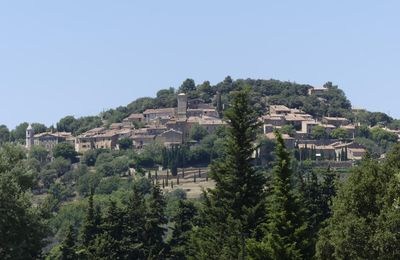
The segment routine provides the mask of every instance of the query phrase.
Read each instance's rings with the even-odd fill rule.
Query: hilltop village
[[[36,134],[30,125],[26,131],[26,148],[30,149],[32,146],[39,145],[50,151],[59,143],[66,142],[73,145],[77,153],[82,154],[89,150],[98,149],[104,149],[119,150],[119,145],[118,141],[123,138],[127,138],[132,141],[133,148],[139,150],[154,142],[162,143],[166,147],[184,144],[196,145],[196,141],[190,139],[190,133],[194,126],[199,126],[212,135],[218,128],[226,125],[220,114],[214,106],[199,98],[189,99],[187,94],[181,92],[177,97],[177,107],[154,109],[148,109],[141,113],[134,113],[119,123],[113,123],[108,126],[98,127],[75,136],[67,132],[47,132]],[[275,140],[275,130],[280,132],[288,148],[295,151],[296,159],[301,160],[329,161],[333,162],[354,161],[361,160],[367,151],[365,147],[354,140],[358,125],[353,124],[350,119],[342,117],[333,117],[325,116],[321,118],[316,118],[297,108],[289,108],[283,105],[269,105],[266,114],[259,117],[262,127],[262,138],[269,140]],[[310,88],[307,95],[317,95],[323,93],[328,88]],[[400,131],[384,129],[399,136]]]
[[[193,126],[197,125],[202,127],[210,134],[215,132],[217,128],[226,124],[220,117],[215,108],[199,99],[189,100],[186,94],[182,93],[178,95],[178,108],[147,109],[142,114],[132,114],[128,117],[124,119],[122,123],[114,123],[108,127],[100,127],[92,129],[75,137],[71,133],[63,132],[48,132],[35,134],[33,128],[29,126],[26,133],[26,147],[29,148],[35,145],[40,145],[51,151],[58,143],[65,142],[73,144],[77,153],[83,153],[89,150],[96,149],[119,149],[118,144],[118,140],[122,138],[127,138],[131,139],[135,149],[140,149],[153,142],[161,142],[167,147],[190,142],[189,138],[189,134]]]

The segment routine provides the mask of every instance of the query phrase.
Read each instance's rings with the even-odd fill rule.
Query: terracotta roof
[[[363,148],[348,148],[349,151],[356,152],[366,152],[367,150]]]
[[[41,133],[34,135],[35,138],[39,138],[46,135],[50,135],[56,137],[58,137],[67,138],[72,136],[72,134],[68,132],[44,132],[42,133]]]
[[[134,113],[132,114],[128,117],[125,119],[139,119],[144,118],[143,114]]]
[[[335,128],[337,127],[331,124],[321,124],[319,125],[325,128]]]
[[[155,135],[134,135],[130,137],[130,138],[134,140],[137,139],[154,139],[155,137]]]
[[[167,130],[160,134],[161,135],[163,135],[170,132],[174,132],[182,135],[183,133],[180,131],[178,131],[174,129],[171,129]]]
[[[343,117],[324,117],[322,118],[330,121],[348,121],[348,119]]]

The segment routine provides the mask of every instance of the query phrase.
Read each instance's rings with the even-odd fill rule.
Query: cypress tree
[[[264,221],[265,216],[264,201],[264,190],[265,180],[263,174],[254,169],[253,155],[256,148],[254,144],[259,127],[258,118],[250,103],[249,90],[243,90],[234,94],[230,108],[224,113],[229,124],[225,141],[225,156],[213,162],[209,174],[216,184],[215,189],[209,190],[205,193],[204,211],[201,215],[202,225],[195,233],[192,241],[192,245],[195,251],[195,258],[202,258],[217,259],[222,258],[235,259],[242,256],[242,241],[245,236],[253,236],[259,224]]]
[[[300,202],[299,198],[295,192],[292,183],[292,172],[290,166],[290,158],[289,153],[286,149],[281,135],[276,133],[277,137],[276,154],[276,163],[273,172],[272,194],[268,201],[268,221],[264,227],[264,238],[260,243],[252,241],[249,248],[251,256],[256,259],[302,259],[304,247],[303,241],[307,226],[304,221],[301,212]]]
[[[167,169],[166,179],[165,186],[168,186],[169,176],[169,170]]]

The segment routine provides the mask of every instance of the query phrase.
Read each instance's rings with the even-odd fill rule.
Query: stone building
[[[63,132],[53,132],[55,133],[49,132],[45,132],[38,134],[34,135],[34,145],[37,146],[42,146],[48,150],[48,151],[52,151],[57,144],[65,142],[71,143],[73,146],[75,141],[74,138],[71,133]]]
[[[47,150],[51,152],[57,144],[65,142],[71,143],[73,146],[75,142],[75,138],[74,138],[71,133],[63,132],[42,132],[44,133],[35,134],[33,127],[30,124],[26,130],[26,149],[30,149],[34,146],[41,146],[45,148]]]
[[[158,141],[162,142],[165,146],[169,147],[174,145],[178,145],[183,143],[183,136],[182,132],[173,129],[169,129],[156,137],[156,141]]]
[[[34,145],[34,130],[30,123],[28,127],[26,130],[26,148],[29,149]]]
[[[174,108],[163,108],[161,109],[147,109],[147,110],[143,112],[144,120],[147,123],[149,123],[158,119],[168,119],[172,118],[176,116],[176,109]]]
[[[80,153],[83,153],[89,150],[94,149],[116,149],[117,147],[118,141],[120,138],[129,137],[131,136],[132,130],[123,128],[121,129],[106,129],[101,127],[99,128],[95,128],[88,131],[76,137],[75,150]]]

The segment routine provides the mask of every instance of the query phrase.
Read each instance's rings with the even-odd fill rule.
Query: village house
[[[65,132],[45,132],[37,134],[34,133],[34,130],[30,124],[26,130],[26,148],[30,149],[31,147],[36,146],[41,146],[45,148],[47,150],[51,152],[57,144],[65,142],[70,143],[74,146],[75,140],[71,133]]]
[[[323,93],[329,90],[326,88],[319,88],[311,87],[313,88],[309,88],[308,91],[308,95],[322,94]]]
[[[269,114],[272,115],[286,115],[290,113],[291,113],[291,109],[288,108],[288,107],[281,105],[272,105],[270,106],[269,107]]]
[[[356,130],[356,126],[352,124],[348,124],[350,125],[345,125],[340,127],[340,128],[345,129],[347,133],[347,137],[353,139],[355,138]]]
[[[313,128],[317,126],[318,125],[320,125],[320,123],[316,121],[302,121],[302,124],[301,133],[304,133],[308,135],[311,135],[312,133]]]
[[[333,125],[337,127],[348,125],[350,122],[347,118],[341,117],[323,117],[322,119],[322,123],[327,124]]]
[[[286,123],[285,116],[283,115],[276,114],[273,114],[269,115],[265,115],[260,118],[260,119],[264,124],[268,124],[274,126],[274,127],[281,126],[285,125]]]
[[[335,148],[331,145],[313,145],[302,143],[303,144],[298,144],[300,160],[306,156],[305,154],[305,150],[309,150],[312,149],[315,151],[315,155],[317,160],[335,160],[336,157],[335,152]]]
[[[286,148],[290,149],[294,149],[295,147],[295,139],[287,134],[282,134],[282,136],[284,143],[286,147]],[[276,136],[275,133],[269,133],[265,134],[265,136],[267,139],[275,141],[276,140]]]
[[[183,143],[183,136],[182,132],[174,130],[175,129],[170,129],[162,133],[156,137],[156,141],[162,142],[166,147],[170,147],[174,145],[179,145]]]
[[[148,123],[157,119],[169,119],[175,117],[176,113],[176,109],[174,108],[164,108],[160,109],[148,109],[143,112],[144,120],[147,124]]]
[[[123,120],[123,124],[126,125],[131,125],[131,126],[135,124],[136,123],[140,123],[144,122],[144,115],[142,114],[134,113],[132,114],[128,117],[124,119]]]
[[[80,153],[83,153],[89,150],[94,149],[117,149],[118,139],[126,137],[130,137],[132,130],[123,128],[111,129],[106,129],[101,127],[99,128],[95,128],[88,131],[76,137],[75,150]]]
[[[305,114],[299,113],[293,113],[286,115],[284,118],[285,122],[292,125],[296,131],[300,131],[302,128],[302,122],[306,121],[310,121],[312,120],[312,116],[304,113]]]
[[[337,158],[340,158],[341,153],[348,151],[347,152],[347,159],[350,160],[361,160],[363,156],[367,153],[367,151],[365,147],[355,142],[346,143],[340,142],[336,142],[338,143],[333,143],[332,145],[335,149],[336,155],[337,153]]]

